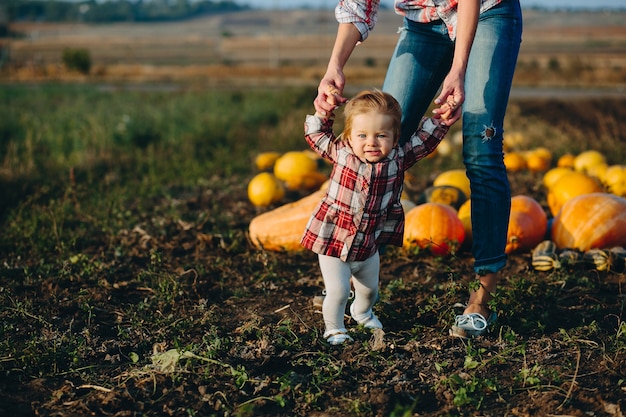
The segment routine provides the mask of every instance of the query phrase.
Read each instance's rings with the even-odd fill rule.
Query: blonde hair
[[[364,90],[347,102],[344,109],[344,127],[342,132],[338,137],[342,140],[347,140],[351,134],[354,116],[372,111],[391,116],[392,120],[392,130],[394,137],[394,145],[398,142],[401,130],[401,119],[402,113],[400,105],[394,97],[375,88],[374,90]]]

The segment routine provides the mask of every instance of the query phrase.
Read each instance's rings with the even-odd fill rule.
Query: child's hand
[[[314,101],[314,105],[317,115],[327,117],[339,106],[347,102],[347,99],[341,96],[341,91],[336,86],[337,80],[329,79],[323,79],[318,88],[318,94]]]
[[[331,105],[334,106],[338,106],[345,103],[346,99],[341,96],[341,91],[340,91],[332,85],[328,85],[326,90],[326,102]]]
[[[347,99],[343,98],[340,91],[332,85],[328,85],[326,89],[326,102],[334,109],[346,103]],[[330,113],[326,112],[322,113],[316,110],[315,116],[321,119],[330,119],[334,118],[334,113],[331,111]]]
[[[440,107],[433,110],[433,118],[438,119],[442,119],[442,124],[450,126],[456,122],[461,116],[463,99],[463,95],[459,95],[460,99],[458,100],[454,97],[456,96],[451,94],[447,96],[446,101],[442,103],[443,100],[440,98],[435,99],[435,103],[440,105]]]

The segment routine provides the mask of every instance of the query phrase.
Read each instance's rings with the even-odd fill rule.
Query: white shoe
[[[382,329],[383,325],[374,313],[370,309],[370,315],[364,319],[358,320],[354,312],[354,303],[352,303],[350,307],[350,312],[352,317],[358,324],[362,325],[366,328],[371,329]]]
[[[346,342],[351,342],[354,340],[347,334],[345,329],[335,329],[337,330],[332,330],[324,332],[324,336],[329,344],[334,345],[338,345],[342,344]]]

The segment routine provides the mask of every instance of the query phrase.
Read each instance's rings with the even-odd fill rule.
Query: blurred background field
[[[315,85],[324,69],[337,26],[331,10],[249,10],[213,14],[180,21],[156,22],[126,22],[93,24],[75,23],[13,22],[9,26],[12,37],[1,38],[5,59],[0,76],[2,81],[52,80],[110,82],[192,82],[204,87],[266,85],[280,86],[298,84]],[[519,86],[623,87],[626,83],[626,11],[553,11],[548,13],[537,9],[525,9],[524,16],[525,32],[515,83]],[[392,10],[381,10],[377,27],[365,44],[358,48],[348,69],[352,84],[380,85],[402,20]],[[63,50],[68,49],[88,49],[93,65],[88,77],[67,71],[62,62]]]

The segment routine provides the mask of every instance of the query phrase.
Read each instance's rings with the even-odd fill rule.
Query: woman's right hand
[[[331,75],[328,71],[319,83],[318,90],[318,94],[314,101],[314,106],[317,113],[324,115],[330,115],[339,106],[345,103],[348,100],[342,96],[343,88],[345,83],[345,79],[342,71],[336,71]]]

